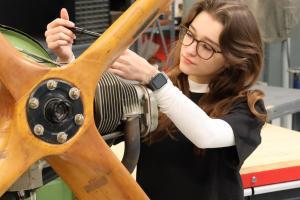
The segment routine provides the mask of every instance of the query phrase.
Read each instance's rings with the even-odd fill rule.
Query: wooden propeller
[[[70,64],[59,68],[49,68],[25,59],[0,34],[0,196],[36,161],[43,158],[47,161],[72,189],[78,199],[125,199],[149,199],[146,195],[108,147],[95,127],[93,112],[93,102],[96,85],[102,74],[106,69],[137,37],[159,14],[172,0],[137,0],[95,43],[76,60]],[[82,103],[84,120],[75,135],[60,144],[49,143],[39,138],[33,132],[29,122],[31,117],[28,113],[29,100],[33,93],[38,90],[43,82],[51,79],[60,80],[79,89]]]

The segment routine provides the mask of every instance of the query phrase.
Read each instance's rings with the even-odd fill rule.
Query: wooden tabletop
[[[246,174],[279,169],[300,166],[300,132],[294,131],[269,124],[266,124],[261,133],[262,137],[262,143],[245,162],[240,171],[242,175]]]

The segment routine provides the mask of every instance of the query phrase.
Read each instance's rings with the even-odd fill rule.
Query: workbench
[[[269,124],[266,124],[262,130],[261,137],[262,135],[262,143],[244,163],[240,172],[245,190],[244,189],[245,196],[254,196],[252,199],[255,199],[255,194],[256,195],[271,193],[282,191],[293,190],[298,191],[298,194],[292,194],[300,198],[300,132],[294,131]],[[269,197],[273,200],[277,199],[285,199],[282,197],[278,198],[278,194],[277,196]],[[290,196],[285,198],[290,198]]]

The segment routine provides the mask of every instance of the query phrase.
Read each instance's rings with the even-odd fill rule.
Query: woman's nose
[[[197,42],[194,41],[191,45],[187,46],[184,47],[186,48],[184,48],[187,54],[191,56],[197,56],[197,49],[196,51],[197,47]]]

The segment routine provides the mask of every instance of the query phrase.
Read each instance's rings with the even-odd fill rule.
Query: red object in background
[[[155,58],[156,58],[162,61],[165,61],[167,57],[167,55],[165,55],[165,54],[162,42],[159,34],[156,34],[153,39],[154,42],[160,45],[160,47],[158,51],[155,56]],[[168,50],[169,53],[170,49],[170,38],[169,36],[165,34],[164,36],[165,38],[166,43]]]
[[[167,71],[170,66],[166,66],[167,62],[166,64],[169,55],[164,54],[165,53],[161,39],[160,35],[158,34],[156,34],[153,39],[154,42],[160,45],[159,49],[155,55],[154,54],[153,59],[157,60],[158,61],[163,64],[162,69],[163,71]],[[169,34],[164,34],[165,39],[168,51],[168,52],[170,55],[171,47],[171,46],[175,45],[175,44],[174,40],[172,45],[171,43]],[[177,41],[177,38],[176,39]]]
[[[261,186],[268,185],[276,184],[280,183],[293,181],[300,180],[300,166],[296,166],[298,167],[292,167],[279,169],[266,171],[253,173],[245,174],[241,176],[242,178],[243,185],[245,189],[248,188]]]

